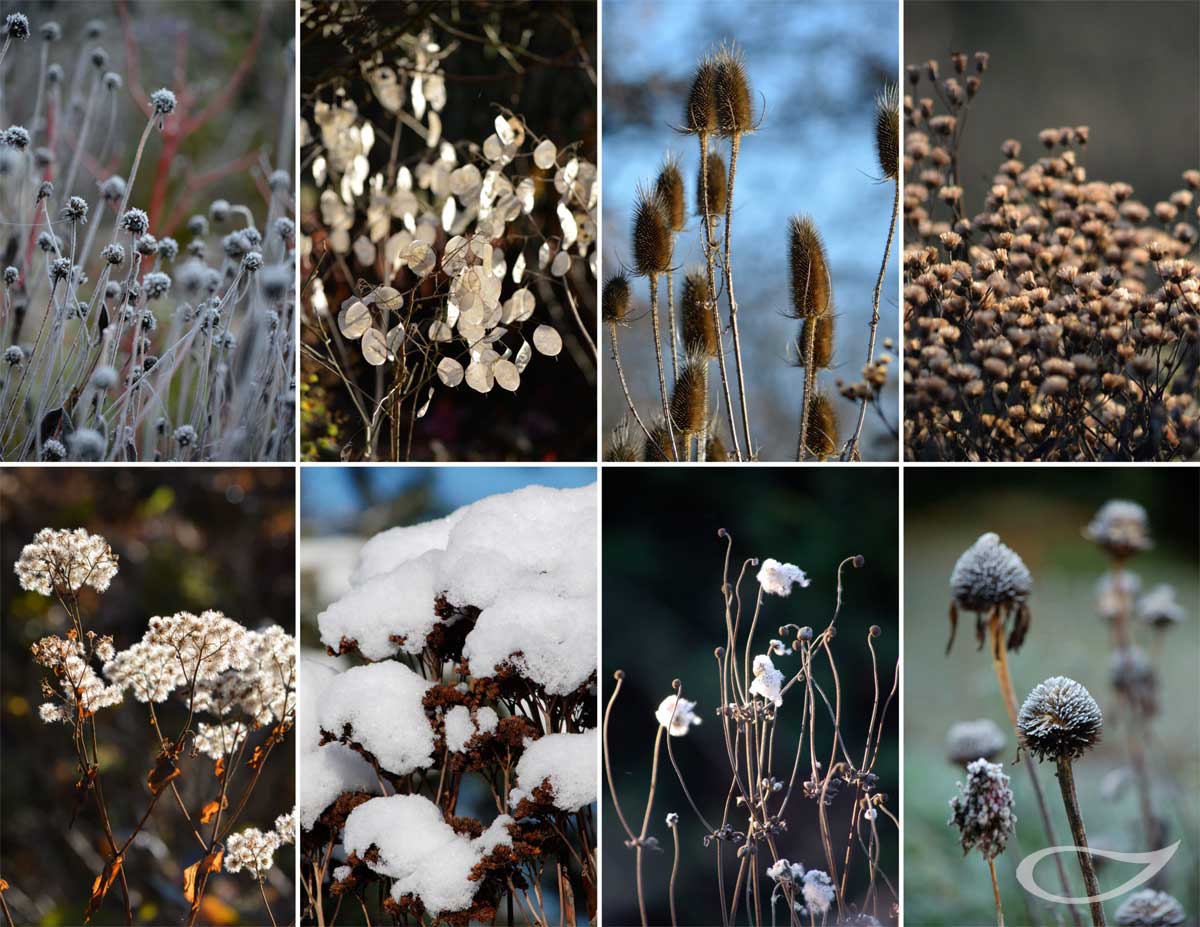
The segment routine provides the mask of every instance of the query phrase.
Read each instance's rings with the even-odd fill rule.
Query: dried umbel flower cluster
[[[1012,138],[1002,145],[1002,161],[978,213],[964,202],[960,150],[969,112],[980,91],[988,58],[980,52],[972,62],[956,55],[953,74],[942,78],[936,61],[909,67],[910,91],[905,98],[905,222],[904,283],[906,456],[918,460],[1165,460],[1194,458],[1200,450],[1200,370],[1196,362],[1200,325],[1200,276],[1191,257],[1197,238],[1195,220],[1200,171],[1186,170],[1182,187],[1152,208],[1137,200],[1129,184],[1090,180],[1081,159],[1091,136],[1087,126],[1046,129],[1038,135],[1042,156],[1022,161],[1022,143]]]
[[[959,831],[964,855],[974,848],[984,857],[990,861],[1004,851],[1011,836],[1015,833],[1016,817],[1013,811],[1013,794],[1001,765],[979,758],[968,764],[966,784],[958,783],[959,794],[950,800],[952,815],[948,823]]]
[[[457,46],[426,30],[360,60],[361,75],[390,123],[378,129],[388,135],[415,132],[423,141],[402,159],[395,143],[384,169],[371,167],[377,129],[343,88],[319,90],[303,128],[314,181],[320,192],[321,233],[302,236],[302,251],[315,268],[303,321],[313,337],[305,345],[305,370],[335,369],[363,419],[365,445],[355,455],[407,460],[412,423],[424,416],[438,387],[453,389],[464,383],[473,392],[518,391],[524,371],[537,354],[553,359],[564,350],[562,306],[568,306],[580,341],[594,354],[594,341],[583,320],[580,295],[593,289],[596,276],[596,213],[599,191],[596,166],[580,155],[581,141],[563,145],[537,135],[524,119],[497,104],[491,133],[481,141],[443,139],[441,113],[451,100],[443,69]],[[357,289],[334,309],[325,289],[341,285]],[[370,393],[355,384],[365,372],[379,386]],[[366,280],[355,283],[350,262]],[[391,447],[380,445],[387,430]]]
[[[219,94],[201,100],[182,74],[175,88],[147,92],[137,83],[139,46],[131,33],[125,36],[130,93],[145,119],[140,136],[124,137],[115,118],[126,93],[123,76],[107,69],[108,55],[94,43],[106,25],[95,19],[76,41],[52,21],[41,27],[42,54],[16,48],[6,60],[4,94],[25,124],[0,129],[0,245],[7,263],[0,286],[0,458],[8,460],[77,461],[292,459],[294,423],[294,231],[291,178],[286,170],[256,169],[265,203],[251,207],[214,197],[207,213],[185,218],[192,200],[214,181],[254,163],[252,156],[196,177],[171,211],[164,200],[172,163],[183,139],[198,133],[249,76],[248,64],[232,75]],[[135,183],[150,170],[157,176],[151,200],[141,208],[133,202]],[[64,80],[64,64],[77,59],[73,80]]]
[[[713,652],[717,664],[719,701],[716,712],[729,769],[729,784],[716,796],[695,796],[676,757],[673,741],[684,736],[703,736],[696,702],[683,696],[683,682],[677,679],[654,713],[654,740],[649,789],[640,831],[632,829],[614,784],[620,762],[608,749],[607,733],[626,674],[620,669],[605,714],[605,765],[613,808],[635,856],[637,897],[642,924],[651,924],[643,869],[646,851],[660,848],[650,828],[663,747],[699,824],[703,845],[714,849],[720,922],[737,924],[743,902],[747,919],[756,924],[776,921],[776,907],[783,904],[789,924],[817,924],[836,917],[837,924],[878,924],[879,907],[894,914],[898,900],[879,897],[893,885],[880,865],[879,816],[897,824],[876,772],[886,716],[896,691],[897,674],[890,694],[881,693],[873,642],[883,631],[872,625],[866,641],[871,656],[874,702],[861,755],[852,756],[842,728],[844,716],[834,709],[814,667],[829,664],[837,687],[838,671],[833,650],[837,612],[822,631],[787,623],[765,653],[756,653],[755,631],[770,596],[787,597],[795,584],[803,589],[811,585],[803,570],[793,564],[767,558],[757,573],[758,590],[752,614],[743,614],[741,583],[757,559],[731,565],[732,538],[722,529],[727,548],[722,583],[724,640]],[[795,819],[800,806],[805,826],[820,830],[825,869],[808,869],[782,855],[790,832],[800,830]],[[673,923],[682,826],[678,812],[666,815],[675,853],[668,893]],[[850,832],[835,846],[829,810],[837,800],[849,800]],[[866,866],[871,888],[854,904],[846,888],[853,865]],[[816,731],[829,718],[833,751],[826,756]],[[860,556],[844,559],[838,568],[839,608],[843,568],[862,568],[865,560]],[[709,821],[700,807],[723,807],[720,821]],[[800,666],[781,670],[772,657],[796,659]],[[785,739],[798,730],[794,753]],[[791,601],[770,607],[804,607]],[[844,693],[848,684],[843,674],[838,692]],[[864,849],[865,858],[855,857],[856,848]]]
[[[626,417],[611,433],[606,456],[613,460],[758,460],[760,453],[752,433],[735,290],[731,244],[736,172],[742,138],[756,130],[761,119],[742,50],[724,44],[698,61],[686,100],[680,133],[696,137],[700,158],[693,197],[689,197],[677,157],[668,152],[653,184],[638,187],[632,219],[632,273],[648,280],[650,325],[657,370],[658,406],[645,414],[631,393],[620,355],[620,329],[631,327],[632,292],[627,274],[619,271],[606,282],[602,307],[618,381],[637,432]],[[796,345],[796,364],[805,369],[796,459],[860,458],[859,441],[868,405],[877,408],[891,357],[875,355],[880,297],[899,207],[899,189],[895,188],[892,220],[875,290],[863,379],[851,385],[837,384],[844,396],[859,403],[857,421],[843,445],[830,397],[818,390],[818,372],[832,365],[834,315],[831,277],[821,236],[811,216],[793,216],[788,227],[791,316],[801,323]],[[887,88],[877,99],[875,130],[880,169],[885,180],[897,182],[899,110],[895,88]],[[705,265],[687,270],[678,309],[675,295],[676,235],[688,228],[688,200],[693,200]],[[732,365],[727,364],[725,330],[730,331]],[[720,377],[719,388],[710,382],[714,360]],[[728,144],[728,169],[723,145]]]
[[[495,922],[503,910],[538,926],[558,922],[549,904],[577,905],[595,922],[596,857],[593,809],[596,797],[595,572],[595,488],[569,490],[530,488],[481,500],[437,521],[387,530],[365,543],[347,593],[318,615],[321,636],[331,653],[363,655],[369,661],[341,671],[314,660],[304,662],[301,716],[302,781],[299,812],[306,897],[303,918],[311,923],[335,923],[342,898],[352,892],[364,901],[368,918],[456,925]],[[689,708],[681,704],[676,713],[686,727]]]
[[[67,636],[47,635],[31,647],[34,661],[53,675],[41,684],[46,701],[38,709],[43,722],[69,725],[80,777],[76,786],[80,803],[95,802],[103,832],[105,867],[95,880],[85,914],[86,923],[100,907],[115,883],[120,885],[129,924],[132,920],[127,878],[118,879],[126,851],[146,824],[160,799],[170,794],[192,826],[204,856],[185,870],[183,892],[191,906],[189,924],[196,922],[209,876],[224,867],[229,873],[247,869],[261,882],[280,844],[295,839],[295,812],[278,816],[274,830],[265,833],[251,827],[238,835],[231,831],[249,803],[264,764],[294,724],[296,664],[293,636],[277,625],[255,632],[215,611],[151,618],[141,640],[119,651],[112,636],[100,636],[85,627],[79,593],[87,586],[103,594],[117,574],[119,558],[105,538],[80,530],[42,529],[24,549],[14,567],[23,589],[57,599],[72,624]],[[124,704],[126,692],[148,706],[148,746],[158,753],[144,782],[151,794],[149,805],[123,843],[118,843],[101,783],[101,747],[95,717],[98,711]],[[188,748],[192,757],[202,754],[216,761],[206,785],[216,797],[202,808],[189,812],[177,787],[180,777],[206,779],[201,766],[184,763]],[[173,737],[165,730],[155,706],[174,696],[182,705],[186,722]],[[141,802],[143,784],[134,784]]]

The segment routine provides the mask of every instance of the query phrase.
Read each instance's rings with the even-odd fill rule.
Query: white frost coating
[[[524,677],[539,683],[549,694],[566,695],[584,685],[594,671],[597,648],[594,598],[588,597],[566,597],[530,590],[514,589],[506,592],[498,602],[481,613],[474,629],[467,637],[463,652],[476,675],[490,676],[505,663],[510,663]]]
[[[462,752],[465,748],[467,741],[475,734],[475,727],[471,717],[470,710],[465,706],[459,705],[451,708],[446,714],[444,719],[446,746],[452,752]]]
[[[446,517],[408,527],[397,527],[386,530],[374,536],[363,545],[358,557],[357,566],[350,578],[350,586],[356,586],[374,576],[389,572],[402,564],[431,550],[444,550],[452,528],[467,509],[460,509]]]
[[[298,737],[301,753],[302,774],[300,784],[299,814],[302,828],[309,831],[318,817],[343,793],[349,791],[377,791],[378,783],[373,770],[363,757],[345,745],[333,743],[321,747],[318,707],[329,684],[338,674],[337,670],[316,660],[302,657],[300,668],[303,684],[300,688],[298,708]]]
[[[439,808],[421,795],[397,795],[372,799],[357,807],[348,817],[344,831],[344,846],[347,851],[363,857],[373,845],[378,849],[378,861],[366,864],[373,870],[394,879],[392,897],[398,901],[406,894],[417,896],[432,915],[465,910],[470,907],[480,883],[470,879],[471,870],[485,856],[500,845],[512,845],[506,826],[513,820],[506,815],[498,816],[484,834],[473,840],[457,833],[445,822]]]
[[[498,729],[499,717],[495,710],[487,706],[483,706],[477,710],[475,719],[478,732],[482,734],[487,734],[495,732]]]
[[[326,687],[321,696],[318,714],[321,729],[340,737],[346,723],[353,727],[352,739],[373,754],[383,768],[395,774],[406,775],[433,763],[434,733],[422,705],[423,694],[434,685],[400,663],[387,662],[353,668],[335,677]]]
[[[372,660],[386,659],[401,650],[408,653],[418,653],[424,648],[426,636],[438,622],[433,603],[437,593],[437,562],[442,555],[440,551],[431,550],[388,571],[352,585],[351,590],[318,615],[322,642],[335,651],[339,650],[343,639],[355,640],[363,656]],[[390,640],[392,636],[405,638],[405,643],[401,646]]]
[[[510,807],[516,807],[522,799],[531,797],[533,791],[547,779],[554,796],[554,806],[568,812],[575,812],[597,800],[597,744],[594,729],[579,733],[550,734],[536,740],[526,740],[524,752],[517,765],[517,786],[511,790],[509,798]]]

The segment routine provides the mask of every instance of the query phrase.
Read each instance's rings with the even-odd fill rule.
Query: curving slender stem
[[[1077,850],[1077,857],[1083,877],[1087,895],[1093,899],[1100,895],[1100,891],[1078,802],[1074,782],[1071,758],[1060,755],[1057,759],[1057,775],[1068,819]],[[1092,900],[1090,905],[1094,927],[1105,927],[1106,922],[1103,906],[1100,901]]]

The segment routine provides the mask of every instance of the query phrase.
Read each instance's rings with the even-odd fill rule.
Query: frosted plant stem
[[[702,219],[703,225],[707,284],[714,326],[717,336],[718,349],[717,357],[723,389],[728,423],[736,459],[741,462],[742,456],[738,434],[734,420],[732,402],[724,354],[723,329],[721,322],[715,282],[715,258],[716,246],[712,233],[712,222],[714,217],[708,212],[709,199],[707,178],[708,148],[707,136],[702,134],[699,138],[701,153],[701,167],[700,174],[704,212]]]
[[[679,457],[669,406],[662,349],[658,300],[658,282],[656,274],[651,274],[649,280],[651,303],[651,315],[656,359],[662,409],[674,460],[678,461]]]
[[[746,397],[738,321],[738,309],[733,284],[733,276],[731,260],[731,229],[737,159],[740,146],[740,136],[735,134],[731,139],[731,150],[728,176],[724,238],[724,275],[730,314],[730,322],[733,339],[734,353],[740,405],[748,459],[755,459]]]
[[[632,399],[620,357],[618,338],[618,330],[616,321],[610,321],[610,336],[612,356],[625,397],[628,406],[650,445],[654,443],[652,437],[643,421]]]
[[[52,290],[35,343],[29,355],[29,363],[23,365],[22,375],[18,382],[9,407],[5,413],[3,429],[6,447],[9,439],[13,436],[8,433],[9,427],[15,424],[13,418],[15,408],[19,402],[22,388],[34,363],[38,362],[39,349],[49,320],[54,311]]]
[[[882,288],[891,250],[898,217],[900,200],[898,182],[894,186],[893,208],[882,262],[873,293],[873,310],[870,325],[866,362],[867,367],[873,364],[879,319]],[[862,458],[858,446],[865,420],[868,398],[864,396],[860,401],[857,421],[853,434],[844,447],[841,457],[843,461]]]
[[[95,109],[95,99],[102,78],[98,73],[90,89],[83,118],[75,144],[75,151],[61,192],[64,197],[71,195],[80,162],[86,149],[87,139],[91,126],[93,114]]]
[[[1100,891],[1091,854],[1088,849],[1086,832],[1078,804],[1070,757],[1060,756],[1057,759],[1057,775],[1068,819],[1077,851],[1077,857],[1083,877],[1087,896],[1094,898],[1099,895]],[[1094,927],[1105,927],[1106,922],[1102,903],[1094,900],[1089,903]]]
[[[43,42],[41,46],[40,55],[39,76],[32,121],[29,128],[34,134],[38,132],[44,98],[45,87],[49,48],[49,42]]]
[[[815,353],[815,343],[817,324],[816,318],[810,318],[805,328],[804,361],[804,378],[801,417],[796,456],[796,461],[803,461],[807,458],[808,450],[807,445],[810,407],[816,383],[816,369],[813,360]]]

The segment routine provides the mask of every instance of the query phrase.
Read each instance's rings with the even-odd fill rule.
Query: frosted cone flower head
[[[1067,677],[1055,676],[1046,680],[1033,689],[1023,704],[1018,716],[1017,728],[1023,744],[1040,759],[1064,757],[1072,759],[1081,756],[1099,741],[1103,722],[1102,713],[1095,700],[1084,686]]]
[[[993,859],[1005,849],[1009,838],[1015,831],[1016,817],[1013,813],[1013,794],[1001,766],[980,758],[967,765],[967,783],[958,783],[959,794],[950,801],[952,816],[948,823],[958,829],[964,854],[975,848],[987,859]]]
[[[176,97],[174,93],[168,89],[164,88],[160,88],[150,94],[149,99],[152,111],[155,115],[162,116],[172,113],[176,107]]]
[[[1032,577],[1019,555],[1003,543],[995,532],[989,532],[980,536],[975,543],[960,556],[952,571],[950,581],[953,598],[957,605],[970,611],[981,612],[996,606],[1023,602],[1032,591]]]
[[[767,558],[762,564],[757,575],[757,579],[765,593],[783,596],[789,596],[793,585],[797,584],[802,588],[809,586],[811,582],[803,570],[793,564],[780,562],[772,558]]]
[[[1167,893],[1150,889],[1144,889],[1130,895],[1117,910],[1114,923],[1120,927],[1175,927],[1184,923],[1186,916],[1183,908],[1175,898]]]
[[[754,658],[752,666],[754,678],[750,688],[750,693],[771,702],[777,707],[782,704],[782,688],[784,681],[784,675],[774,667],[773,661],[766,655],[759,655]]]
[[[959,722],[952,725],[947,734],[946,743],[946,756],[949,761],[958,765],[966,766],[973,761],[981,758],[992,761],[1004,751],[1007,740],[1002,730],[990,718],[971,721]]]
[[[695,702],[675,695],[671,695],[664,699],[660,704],[655,714],[659,724],[668,729],[670,736],[683,736],[687,734],[691,726],[701,724],[702,719],[695,714]]]
[[[1137,606],[1138,617],[1141,622],[1157,629],[1166,629],[1183,622],[1188,614],[1177,601],[1174,587],[1167,584],[1160,584],[1142,597]]]
[[[106,591],[118,568],[118,557],[103,537],[90,534],[82,528],[67,530],[45,528],[38,532],[31,543],[25,546],[14,568],[23,589],[48,596],[58,592],[77,592],[87,585],[100,593]]]
[[[1101,507],[1084,530],[1084,537],[1092,541],[1113,556],[1122,559],[1151,547],[1147,514],[1144,508],[1137,503],[1126,500],[1110,500]]]

